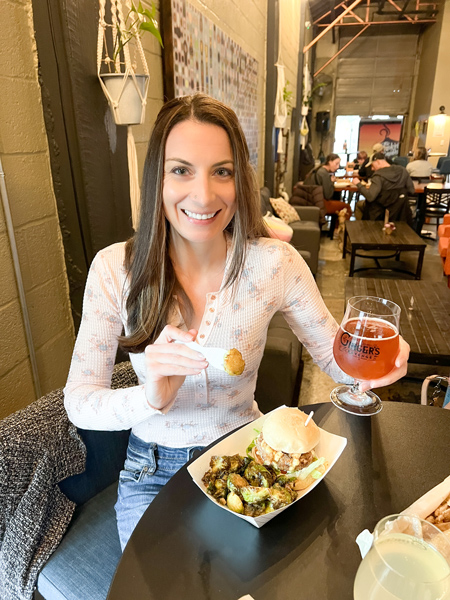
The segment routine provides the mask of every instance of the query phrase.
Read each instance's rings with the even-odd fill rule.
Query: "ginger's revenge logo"
[[[359,339],[344,331],[341,335],[340,340],[341,347],[344,352],[355,355],[362,355],[362,358],[369,359],[374,359],[380,355],[380,348],[376,344],[374,339],[370,344],[365,340]]]

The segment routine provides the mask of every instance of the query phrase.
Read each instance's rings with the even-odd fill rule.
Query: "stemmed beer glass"
[[[356,296],[349,299],[345,314],[335,339],[333,349],[335,359],[340,368],[348,375],[355,378],[353,385],[342,385],[334,389],[331,393],[331,400],[339,408],[349,413],[364,416],[371,416],[381,411],[382,407],[380,398],[373,391],[361,392],[359,388],[359,380],[371,380],[383,377],[389,373],[394,367],[399,348],[399,331],[400,307],[392,301],[380,298],[367,296]]]

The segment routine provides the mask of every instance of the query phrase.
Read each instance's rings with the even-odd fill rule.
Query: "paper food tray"
[[[233,512],[226,507],[218,503],[213,497],[206,493],[206,489],[202,481],[202,477],[209,468],[210,460],[213,455],[229,455],[240,454],[245,456],[247,447],[257,435],[255,429],[260,431],[265,420],[270,413],[269,413],[250,423],[218,443],[192,463],[188,468],[189,473],[194,481],[211,502],[215,504],[218,509],[226,510],[237,517],[246,521],[259,528],[283,511],[292,506],[317,486],[326,476],[338,459],[347,444],[347,439],[330,433],[320,428],[320,441],[315,450],[318,457],[325,457],[328,466],[324,474],[305,490],[299,491],[297,499],[287,506],[266,514],[256,517],[252,517]]]

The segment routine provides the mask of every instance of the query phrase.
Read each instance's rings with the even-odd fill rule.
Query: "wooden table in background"
[[[351,244],[351,258],[350,263],[349,276],[352,277],[354,272],[368,269],[367,267],[355,269],[355,262],[358,250],[369,251],[388,251],[393,253],[392,255],[371,257],[377,261],[391,257],[398,256],[398,252],[411,251],[418,251],[419,255],[415,274],[403,269],[389,268],[389,270],[405,273],[413,276],[420,280],[426,244],[405,222],[395,222],[396,230],[390,235],[384,232],[383,228],[384,224],[383,221],[374,221],[358,220],[356,221],[346,221],[343,245],[343,258],[345,258],[347,250],[346,251],[347,239]],[[368,255],[363,258],[370,258]]]
[[[450,291],[444,282],[432,282],[404,280],[390,280],[366,278],[347,278],[345,292],[346,298],[345,303],[351,296],[374,296],[389,299],[401,307],[400,333],[409,344],[411,348],[409,362],[419,364],[450,366]]]

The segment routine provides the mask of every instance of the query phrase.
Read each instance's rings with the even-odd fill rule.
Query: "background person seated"
[[[389,221],[405,221],[412,227],[412,215],[408,199],[409,194],[415,194],[414,184],[405,168],[399,165],[390,165],[383,152],[374,154],[370,165],[373,171],[370,186],[363,184],[356,176],[353,180],[359,191],[366,198],[356,204],[355,215],[356,219],[384,220],[385,210],[389,209]]]
[[[379,143],[373,144],[371,156],[366,158],[360,167],[358,173],[360,178],[366,180],[370,179],[373,173],[372,167],[372,163],[375,153],[384,153],[385,151],[383,144]],[[389,158],[385,158],[389,164],[393,164]]]
[[[340,200],[340,192],[335,192],[334,183],[336,180],[334,173],[340,168],[340,157],[336,154],[329,154],[326,158],[324,164],[314,169],[309,173],[304,182],[305,185],[318,185],[322,186],[323,191],[326,214],[334,214],[345,208],[349,219],[352,213],[350,206],[346,203]]]
[[[362,165],[363,164],[369,160],[368,155],[366,151],[358,151],[355,161],[347,163],[346,168],[347,171],[353,170],[354,171],[359,171],[359,170]]]
[[[413,159],[406,167],[407,171],[411,177],[421,177],[426,178],[431,176],[434,167],[428,160],[428,155],[426,147],[418,147],[414,155]]]

